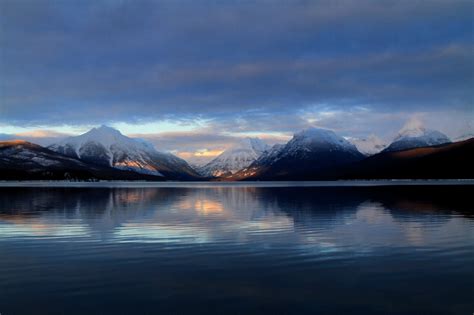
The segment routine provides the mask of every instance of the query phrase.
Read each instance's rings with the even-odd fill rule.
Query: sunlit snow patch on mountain
[[[210,177],[212,176],[217,177],[230,175],[249,166],[252,162],[256,161],[263,152],[270,147],[261,140],[257,138],[245,138],[238,142],[237,144],[226,150],[221,154],[210,162],[199,169],[201,175]]]

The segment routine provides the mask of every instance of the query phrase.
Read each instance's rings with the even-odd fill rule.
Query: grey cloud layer
[[[347,110],[357,106],[365,106],[377,112],[418,111],[439,111],[449,107],[472,114],[474,76],[472,15],[474,4],[470,1],[268,1],[245,2],[183,1],[8,1],[0,1],[0,44],[1,48],[0,122],[15,124],[90,124],[118,121],[136,122],[145,120],[209,118],[217,120],[232,129],[245,127],[236,127],[239,115],[262,119],[274,115],[290,117],[291,125],[304,126],[304,121],[297,122],[300,112],[310,109],[330,107],[335,110]],[[282,119],[281,128],[274,124],[273,131],[287,131],[290,127]]]

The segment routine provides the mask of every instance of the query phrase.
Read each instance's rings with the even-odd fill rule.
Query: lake
[[[1,315],[30,314],[472,314],[474,310],[474,186],[440,183],[347,184],[343,183],[271,183],[123,184],[0,184],[0,311]]]

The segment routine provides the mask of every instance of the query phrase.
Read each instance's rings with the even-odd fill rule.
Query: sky
[[[474,131],[474,2],[456,0],[400,1],[328,1],[243,1],[53,0],[1,0],[0,5],[0,139],[23,138],[45,145],[103,124],[117,128],[127,135],[148,138],[159,150],[170,151],[189,159],[212,158],[244,136],[261,137],[270,144],[287,141],[295,132],[308,127],[329,128],[343,136],[358,138],[374,134],[389,142],[404,124],[415,117],[429,128],[439,130],[454,138]]]

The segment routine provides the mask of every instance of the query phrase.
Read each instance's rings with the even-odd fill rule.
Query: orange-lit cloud
[[[199,157],[215,157],[221,154],[224,150],[220,150],[216,149],[212,150],[204,149],[205,150],[200,150],[196,152],[194,152],[194,156]]]
[[[45,146],[52,144],[72,135],[67,133],[51,130],[44,129],[32,130],[22,130],[18,132],[11,132],[3,133],[0,127],[0,141],[11,140],[22,140]]]
[[[193,151],[188,151],[176,152],[175,154],[184,159],[192,163],[200,165],[204,164],[208,162],[219,155],[225,150],[221,149],[210,149],[212,150],[204,149],[199,149],[201,150]]]
[[[176,154],[182,158],[204,157],[215,157],[221,154],[225,150],[213,150],[203,149],[201,150],[200,150],[192,152],[187,151],[179,152]]]
[[[31,130],[33,131],[29,131],[17,133],[14,135],[21,138],[42,138],[59,137],[63,137],[70,136],[70,134],[67,134],[55,131],[49,130]]]

